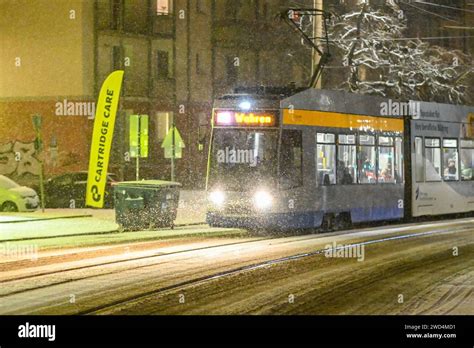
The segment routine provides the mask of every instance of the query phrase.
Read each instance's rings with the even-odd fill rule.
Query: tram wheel
[[[338,230],[342,230],[350,228],[352,226],[352,222],[351,218],[350,213],[346,212],[342,213],[339,213],[335,218],[335,222],[334,224],[336,229]]]
[[[334,214],[330,213],[324,215],[323,220],[321,226],[321,230],[324,232],[329,232],[334,230],[335,221],[335,217]]]

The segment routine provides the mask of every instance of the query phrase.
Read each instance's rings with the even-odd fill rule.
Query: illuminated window
[[[424,175],[423,154],[423,141],[421,137],[416,137],[415,140],[415,176],[416,182],[423,182],[424,180]]]
[[[317,140],[316,157],[317,179],[317,185],[330,185],[336,183],[336,154],[335,135],[330,133],[317,133],[316,140]]]
[[[335,143],[335,135],[330,133],[317,133],[317,142],[320,143]]]
[[[441,181],[441,156],[440,139],[434,138],[425,138],[425,175],[426,181]]]
[[[459,180],[459,166],[458,151],[457,147],[458,141],[455,139],[443,139],[443,163],[444,167],[443,174],[444,180],[449,181],[455,181]]]
[[[378,139],[379,140],[378,157],[378,183],[395,183],[395,160],[393,142],[393,138],[380,136]]]
[[[402,138],[398,137],[396,138],[395,139],[395,170],[394,174],[395,182],[398,183],[403,183],[404,181],[404,169],[403,142]]]
[[[359,168],[360,172],[359,177],[359,183],[367,184],[366,183],[372,184],[376,183],[377,179],[376,164],[376,156],[375,137],[371,135],[359,135],[359,158],[360,162]]]
[[[173,118],[173,113],[171,112],[157,112],[155,115],[155,133],[157,136],[158,141],[162,141],[165,138],[169,131],[172,126]]]
[[[338,150],[337,177],[337,184],[352,184],[357,182],[357,162],[356,139],[355,135],[347,135],[339,134],[338,137],[338,143],[339,141]]]
[[[156,0],[156,14],[159,15],[168,15],[172,13],[172,0]]]
[[[474,180],[474,140],[461,140],[461,152],[460,150],[461,156],[461,178],[463,181],[470,180]]]

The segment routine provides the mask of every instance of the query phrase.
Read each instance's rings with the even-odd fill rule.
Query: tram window
[[[395,167],[394,178],[396,183],[403,183],[404,181],[404,172],[403,147],[403,143],[402,138],[396,136],[395,141]]]
[[[415,140],[415,176],[416,182],[423,182],[424,180],[424,176],[423,155],[423,142],[421,137],[416,137]]]
[[[436,138],[425,138],[425,146],[428,147],[440,147],[440,139]]]
[[[360,172],[359,177],[359,183],[369,183],[371,184],[376,183],[376,151],[375,146],[359,146],[359,168]]]
[[[283,189],[288,189],[300,186],[303,184],[302,159],[303,152],[302,149],[302,131],[294,130],[282,130],[282,137],[280,155],[280,167],[281,173],[280,180],[280,184]]]
[[[395,183],[395,175],[394,152],[394,148],[390,146],[380,146],[378,153],[378,166],[379,170],[378,177],[378,181],[381,183]]]
[[[338,140],[339,144],[356,144],[356,140],[355,135],[349,135],[342,134],[338,135]]]
[[[379,140],[379,145],[384,146],[393,146],[393,138],[391,137],[387,137],[381,136],[377,139]]]
[[[335,143],[335,135],[330,133],[317,133],[317,143]]]
[[[464,148],[474,148],[474,140],[461,140],[461,147]]]
[[[317,133],[316,163],[317,173],[316,172],[317,177],[316,177],[318,185],[330,185],[336,183],[336,156],[335,135],[333,134]]]
[[[459,180],[458,155],[457,143],[458,143],[456,139],[443,139],[443,156],[444,172],[443,177],[444,175],[444,180],[449,181],[455,181]]]
[[[474,140],[461,140],[461,151],[460,149],[461,157],[461,179],[464,181],[470,180],[474,180]]]
[[[375,137],[371,135],[360,135],[359,138],[359,143],[362,145],[375,145]]]
[[[441,181],[441,158],[440,139],[434,138],[425,138],[425,173],[426,181]]]
[[[355,135],[350,135],[340,134],[338,137],[339,146],[338,144],[338,158],[336,171],[337,181],[338,184],[352,184],[357,182],[357,152],[355,144],[356,140]]]

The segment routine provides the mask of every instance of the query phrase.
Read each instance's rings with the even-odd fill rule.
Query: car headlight
[[[214,191],[209,194],[209,200],[214,204],[217,206],[221,206],[224,202],[225,200],[225,196],[223,192],[219,191]]]
[[[272,204],[273,198],[268,192],[264,191],[259,191],[255,193],[254,198],[254,204],[257,209],[265,209],[269,208]]]

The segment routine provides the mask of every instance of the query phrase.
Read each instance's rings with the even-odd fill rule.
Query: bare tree
[[[473,77],[472,58],[459,51],[449,51],[443,47],[434,46],[417,39],[404,39],[407,26],[407,17],[394,0],[388,0],[384,5],[374,6],[362,3],[348,13],[333,13],[328,28],[328,34],[332,56],[331,65],[342,67],[325,73],[327,78],[337,71],[343,74],[343,83],[336,87],[357,93],[378,95],[392,98],[442,102],[458,104],[468,104],[473,102]]]
[[[330,42],[329,46],[321,45],[321,38],[312,37],[313,23],[316,19],[311,9],[303,10],[289,10],[292,14],[291,18],[303,38],[302,43],[309,48],[317,47],[324,57],[323,64],[330,64],[324,75],[326,84],[333,88],[347,90],[357,93],[377,95],[405,100],[409,99],[460,104],[474,104],[474,77],[473,58],[457,50],[449,51],[445,48],[431,45],[418,39],[406,39],[405,34],[407,27],[407,17],[394,0],[387,0],[384,4],[375,6],[369,5],[367,1],[363,1],[349,11],[341,13],[344,6],[337,7],[327,19],[327,37]],[[330,50],[332,58],[328,63]],[[289,15],[287,10],[283,16]]]

